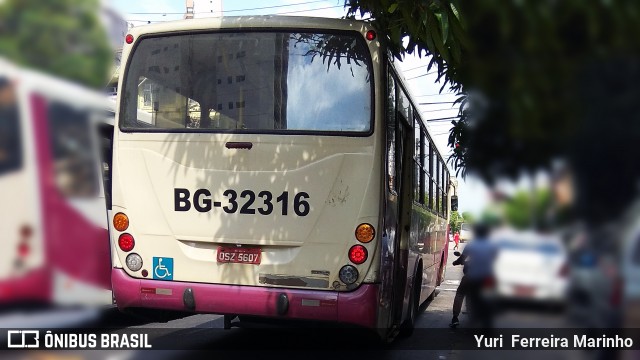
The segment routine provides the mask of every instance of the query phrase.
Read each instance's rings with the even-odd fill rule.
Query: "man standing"
[[[487,321],[483,324],[487,326],[490,322],[491,315],[481,298],[481,294],[482,286],[485,281],[493,276],[493,263],[497,254],[497,249],[494,244],[490,243],[488,239],[488,228],[484,225],[478,224],[475,229],[475,239],[467,245],[458,259],[453,262],[454,266],[464,264],[464,274],[457,289],[453,305],[453,317],[450,326],[455,327],[459,325],[458,317],[461,311],[463,301],[466,296],[472,305],[470,310]]]

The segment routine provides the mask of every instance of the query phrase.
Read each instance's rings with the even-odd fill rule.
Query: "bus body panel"
[[[359,223],[377,223],[379,187],[378,175],[379,165],[374,165],[372,139],[355,139],[346,144],[334,137],[299,137],[284,145],[277,136],[260,136],[261,142],[250,136],[235,136],[234,142],[253,138],[255,145],[251,150],[228,150],[224,145],[230,136],[208,135],[209,140],[177,142],[121,141],[115,167],[121,175],[118,181],[123,182],[121,193],[114,196],[114,213],[121,210],[129,216],[131,223],[128,231],[136,240],[136,252],[143,257],[143,263],[151,265],[154,257],[169,257],[173,259],[174,273],[173,280],[244,285],[311,287],[329,289],[337,279],[339,268],[346,264],[349,247],[355,245],[354,232]],[[260,246],[262,253],[261,265],[217,263],[218,246]],[[228,213],[224,210],[233,208],[227,190],[237,193],[238,209],[248,202],[240,197],[244,191],[251,191],[256,197],[254,204],[248,208],[254,214]],[[309,213],[305,216],[295,214],[295,197],[302,192],[308,194]],[[263,191],[271,195],[273,210],[268,216],[259,213],[266,208]],[[287,215],[282,215],[284,203],[276,201],[286,190],[288,194]],[[190,196],[176,198],[176,189],[185,189]],[[372,259],[376,250],[373,242],[366,245]],[[118,249],[119,260],[123,262],[128,254]],[[368,263],[359,267],[362,276],[366,275]],[[196,196],[198,190],[206,190],[206,195]],[[132,277],[140,275],[125,269]],[[183,208],[176,212],[177,204]]]
[[[372,260],[376,257],[378,232],[374,241],[364,245],[368,251],[368,261],[357,267],[360,275],[355,285],[347,286],[337,280],[340,267],[351,263],[347,258],[349,247],[356,245],[355,230],[359,223],[370,223],[378,228],[380,207],[380,159],[383,155],[373,136],[342,137],[319,134],[297,135],[274,134],[166,133],[116,131],[114,142],[119,149],[114,156],[113,216],[121,210],[130,217],[129,232],[136,238],[135,252],[142,256],[144,267],[153,275],[153,258],[171,257],[174,269],[173,280],[208,283],[350,291],[365,279],[376,282],[378,272]],[[173,25],[131,30],[134,38],[164,33],[168,35],[225,29],[254,31],[263,28],[291,31],[298,29],[323,29],[367,32],[365,23],[321,19],[265,18],[225,18],[212,21],[177,22],[180,32]],[[220,246],[260,247],[262,253],[260,265],[219,263],[216,257]],[[113,230],[111,239],[115,252],[114,267],[121,267],[128,254],[117,247],[119,232]],[[297,214],[294,207],[298,195],[309,204],[309,214]],[[250,150],[225,148],[226,142],[250,142],[253,146]],[[376,85],[380,58],[372,59],[371,80]],[[119,97],[117,119],[121,122],[123,98]],[[288,197],[287,215],[283,208],[285,201],[275,201],[286,193]],[[242,213],[240,208],[255,196],[255,202]],[[141,278],[140,271],[134,272],[123,266],[128,275]],[[125,45],[124,56],[129,59],[132,46]],[[378,41],[368,42],[369,49],[379,48]],[[123,93],[125,78],[121,76],[119,94]],[[231,211],[234,195],[238,201],[238,208]],[[266,196],[273,203],[273,210],[265,202]],[[372,108],[371,113],[376,114],[382,109]],[[122,73],[127,73],[130,60]],[[379,125],[375,121],[371,132]]]

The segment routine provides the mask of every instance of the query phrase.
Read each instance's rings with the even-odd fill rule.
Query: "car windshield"
[[[176,35],[142,38],[136,46],[127,70],[123,94],[124,111],[120,121],[120,129],[131,131],[189,132],[193,131],[254,132],[311,132],[366,133],[372,129],[372,89],[369,51],[360,33],[351,32],[343,34],[280,32],[220,32],[215,33]]]

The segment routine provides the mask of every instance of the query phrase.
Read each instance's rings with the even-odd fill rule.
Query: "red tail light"
[[[122,251],[127,252],[131,251],[134,247],[135,245],[135,241],[132,235],[128,234],[129,233],[124,233],[119,236],[118,243],[119,246]]]
[[[623,283],[621,279],[617,277],[614,281],[613,287],[610,296],[609,301],[611,306],[615,308],[616,307],[620,306],[622,302],[623,292]]]
[[[494,288],[496,284],[495,279],[494,277],[487,277],[483,282],[483,287],[489,289]]]
[[[564,264],[561,268],[558,275],[561,277],[568,277],[569,275],[569,265],[566,263],[564,263]]]
[[[364,246],[360,245],[355,245],[350,248],[348,255],[349,256],[349,260],[355,264],[360,264],[364,263],[367,259],[368,255],[367,249]]]
[[[365,36],[368,41],[372,41],[373,40],[376,38],[376,32],[372,30],[368,30],[370,31],[367,31]]]
[[[29,255],[31,249],[29,243],[29,241],[33,233],[33,229],[28,225],[23,225],[20,229],[20,241],[17,248],[18,256],[23,258]]]

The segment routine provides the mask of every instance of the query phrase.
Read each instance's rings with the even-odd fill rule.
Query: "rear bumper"
[[[524,286],[519,286],[519,284],[509,283],[501,283],[499,280],[497,288],[494,291],[494,295],[496,299],[509,300],[519,300],[529,302],[533,302],[555,304],[562,304],[566,302],[567,296],[567,285],[566,281],[560,281],[544,284],[539,284]],[[518,288],[523,287],[531,289],[525,294],[519,293]]]
[[[25,274],[17,277],[0,280],[0,305],[3,305],[22,302],[47,302],[51,301],[51,273],[49,269],[44,267],[38,269],[32,270]]]
[[[204,313],[263,316],[287,319],[300,319],[330,321],[357,325],[369,328],[375,328],[377,324],[378,284],[365,284],[351,292],[341,292],[228,285],[193,283],[140,279],[130,277],[123,269],[113,268],[111,273],[113,292],[117,306],[121,309],[137,307],[189,311]]]

